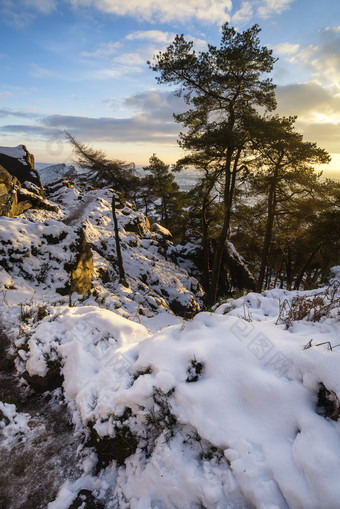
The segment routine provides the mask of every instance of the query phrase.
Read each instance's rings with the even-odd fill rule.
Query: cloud
[[[250,2],[246,1],[247,2],[243,2],[242,1],[241,8],[232,15],[232,20],[233,24],[243,24],[247,22],[252,18],[253,14],[253,10],[252,5]]]
[[[114,42],[110,41],[106,43],[102,43],[96,51],[91,52],[87,52],[85,51],[81,53],[81,56],[85,57],[89,57],[104,58],[109,57],[117,52],[117,49],[121,47],[123,43],[119,42]]]
[[[322,83],[327,82],[340,83],[340,26],[335,27],[329,27],[319,31],[318,34],[319,44],[311,44],[300,50],[291,60],[292,63],[305,66],[310,69],[314,78]]]
[[[129,52],[131,53],[124,53],[118,56],[113,59],[113,62],[120,64],[124,66],[145,66],[146,64],[146,59],[137,53],[133,52]]]
[[[296,124],[297,130],[301,132],[306,140],[317,142],[319,146],[326,149],[329,153],[340,153],[340,89],[332,89],[324,87],[316,82],[311,82],[307,83],[286,85],[277,87],[276,93],[278,105],[278,112],[283,115],[297,115],[298,117]]]
[[[278,110],[286,115],[297,115],[309,120],[320,118],[322,116],[336,119],[340,118],[340,90],[337,91],[326,88],[315,82],[311,82],[300,84],[294,84],[283,86],[279,86],[276,93],[278,104]]]
[[[286,42],[281,44],[273,45],[271,46],[275,53],[279,55],[286,56],[291,56],[297,54],[299,50],[300,46],[299,44],[294,44]]]
[[[90,143],[95,142],[144,143],[161,144],[176,147],[179,127],[173,120],[172,113],[183,111],[183,101],[170,93],[160,93],[152,90],[145,93],[133,95],[125,100],[124,106],[134,111],[129,118],[104,117],[98,118],[83,116],[61,115],[51,115],[40,119],[36,124],[26,125],[21,124],[15,125],[8,125],[1,127],[0,131],[5,133],[28,134],[49,139],[54,136],[60,137],[65,129],[81,140]]]
[[[34,21],[35,17],[39,14],[48,15],[55,11],[57,0],[2,0],[0,6],[0,16],[6,23],[11,24],[19,28],[25,27]]]
[[[75,116],[59,115],[50,116],[45,119],[46,124],[51,128],[64,129],[70,132],[82,140],[89,141],[104,141],[127,143],[131,142],[168,143],[176,143],[178,129],[176,125],[172,123],[161,123],[142,113],[138,113],[129,118],[122,119],[109,117],[99,118]]]
[[[187,108],[182,98],[179,98],[170,92],[161,93],[155,90],[151,90],[144,93],[136,94],[127,98],[124,103],[128,108],[131,108],[151,117],[155,120],[161,122],[168,122],[173,120],[173,113],[178,113],[183,112]]]
[[[132,40],[130,41],[139,40],[150,41],[162,44],[167,44],[171,43],[174,38],[176,34],[173,32],[165,32],[158,30],[148,30],[146,31],[137,31],[129,34],[124,38],[127,40]]]
[[[275,14],[280,14],[286,10],[290,8],[290,6],[295,0],[264,0],[257,10],[258,15],[262,18],[265,19]]]
[[[158,44],[165,45],[169,45],[174,39],[177,33],[173,32],[165,32],[157,30],[148,30],[146,31],[137,31],[129,34],[124,38],[131,41],[138,40],[149,41]],[[195,46],[198,50],[205,48],[207,44],[207,40],[197,38],[190,35],[186,35],[185,38],[190,41],[194,42]]]
[[[16,5],[18,9],[18,4],[22,4],[25,8],[29,9],[33,9],[43,14],[49,14],[54,11],[56,10],[56,1],[54,0],[24,0],[20,1],[16,0]]]
[[[9,108],[3,108],[1,109],[0,110],[0,118],[4,118],[12,116],[13,117],[29,118],[30,119],[37,118],[41,118],[41,115],[38,114],[33,112],[30,112],[22,110],[13,110]]]
[[[117,0],[69,0],[74,7],[93,7],[101,11],[121,16],[127,15],[144,21],[155,22],[171,22],[175,21],[184,23],[195,18],[200,21],[220,24],[231,19],[228,13],[232,9],[232,4],[231,0],[193,0],[187,0],[184,2],[177,0],[126,0],[123,2],[117,2]]]
[[[311,123],[297,122],[297,127],[303,134],[305,140],[317,142],[318,146],[326,150],[332,154],[340,154],[340,122],[328,123]]]
[[[46,127],[47,126],[31,125],[18,124],[16,125],[5,125],[0,127],[0,131],[4,133],[26,134],[33,135],[44,138],[59,137],[64,132],[58,129]]]

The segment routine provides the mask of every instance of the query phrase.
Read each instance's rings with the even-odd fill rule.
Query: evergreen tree
[[[172,231],[176,236],[176,231],[180,229],[181,225],[181,217],[183,216],[184,194],[179,190],[179,186],[176,182],[173,174],[170,170],[170,166],[165,163],[153,153],[149,160],[149,165],[143,168],[147,173],[146,177],[141,181],[144,188],[143,197],[146,210],[150,205],[150,198],[152,198],[154,203],[154,208],[161,224]]]
[[[174,41],[165,51],[156,55],[150,68],[159,73],[158,82],[178,85],[177,94],[183,96],[186,102],[191,108],[183,114],[175,115],[175,119],[186,127],[186,131],[180,135],[180,145],[192,154],[192,162],[202,153],[215,161],[223,176],[223,220],[217,237],[212,270],[212,276],[209,292],[209,303],[213,304],[216,300],[225,243],[228,237],[237,175],[245,163],[244,156],[250,141],[246,126],[248,118],[254,116],[258,107],[270,110],[275,108],[274,86],[270,79],[263,79],[262,75],[271,71],[275,60],[272,56],[272,51],[260,45],[258,35],[261,29],[256,25],[243,32],[237,32],[226,23],[222,28],[221,44],[219,48],[209,45],[207,51],[196,53],[191,42],[187,42],[182,35],[177,35]]]
[[[266,224],[258,280],[257,291],[261,291],[265,281],[269,254],[271,247],[275,220],[278,215],[282,219],[284,215],[292,213],[296,203],[316,191],[318,183],[318,176],[314,170],[315,165],[329,162],[330,158],[329,154],[314,143],[303,141],[302,135],[294,130],[295,117],[280,117],[276,115],[268,118],[255,117],[251,122],[251,131],[252,146],[257,156],[253,164],[255,168],[252,183],[256,192],[266,196]],[[288,247],[288,257],[286,261],[287,283],[289,288],[291,285],[291,260],[290,251]]]

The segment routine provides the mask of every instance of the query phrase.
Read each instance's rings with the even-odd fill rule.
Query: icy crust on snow
[[[126,459],[123,467],[111,470],[115,462],[101,472],[102,492],[95,490],[107,507],[132,508],[190,508],[194,507],[284,509],[337,509],[340,496],[340,435],[339,422],[326,417],[316,410],[320,383],[330,391],[340,395],[340,349],[328,350],[327,342],[335,346],[340,330],[339,306],[317,323],[308,317],[294,322],[288,329],[278,318],[283,300],[291,301],[298,293],[276,290],[261,294],[251,294],[220,306],[215,313],[199,313],[191,322],[166,328],[151,337],[144,328],[108,312],[94,308],[66,311],[53,322],[43,321],[30,341],[28,369],[31,373],[43,373],[42,365],[53,350],[61,358],[65,396],[79,427],[92,422],[99,436],[115,436],[115,424],[128,408],[131,414],[124,421],[138,441],[136,452]],[[65,485],[51,508],[66,507],[65,500],[72,501],[80,488],[99,480],[89,470],[76,485]],[[308,298],[316,292],[301,292]]]

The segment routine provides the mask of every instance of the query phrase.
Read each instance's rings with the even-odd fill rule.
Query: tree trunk
[[[291,247],[292,246],[288,245],[287,250],[286,269],[286,284],[287,290],[291,290],[292,282],[292,260]]]
[[[210,250],[209,239],[208,226],[206,216],[206,200],[203,201],[201,221],[202,221],[202,231],[203,239],[202,237],[203,251],[203,286],[209,299],[210,291]]]
[[[317,253],[319,250],[321,246],[321,244],[314,249],[304,265],[295,281],[294,288],[294,290],[299,290],[299,288],[302,282],[303,277],[314,257]]]
[[[120,239],[119,234],[118,223],[116,213],[115,199],[115,195],[113,193],[111,206],[112,208],[112,214],[114,223],[114,227],[116,247],[117,260],[118,264],[119,272],[119,283],[123,284],[124,286],[128,287],[128,282],[127,284],[126,278],[123,261],[120,245]]]
[[[276,187],[278,179],[281,160],[280,158],[276,166],[270,183],[268,199],[267,214],[267,219],[265,235],[261,258],[261,262],[258,280],[257,289],[259,293],[262,291],[266,270],[271,242],[272,238],[273,226],[277,203],[276,198]]]
[[[224,207],[224,215],[222,228],[217,240],[212,271],[212,279],[209,297],[209,304],[212,305],[217,301],[217,297],[223,254],[229,230],[232,206],[233,197],[236,179],[237,167],[239,157],[241,151],[239,150],[232,169],[231,167],[231,163],[234,147],[229,147],[227,151],[225,167]]]

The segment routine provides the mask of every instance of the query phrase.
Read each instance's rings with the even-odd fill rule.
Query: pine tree
[[[209,303],[213,304],[216,300],[225,243],[228,237],[237,175],[240,169],[244,167],[246,151],[249,144],[249,137],[246,125],[248,118],[254,116],[259,106],[270,111],[275,108],[274,86],[270,79],[263,79],[262,74],[271,72],[275,60],[272,56],[272,51],[260,45],[258,35],[261,29],[256,25],[243,32],[237,32],[226,23],[222,28],[222,35],[220,47],[209,45],[207,51],[196,54],[192,42],[187,42],[182,35],[177,35],[174,41],[166,50],[156,55],[150,68],[160,74],[157,79],[160,84],[178,84],[177,94],[183,96],[190,109],[182,114],[174,115],[175,119],[186,127],[186,131],[180,134],[180,145],[192,155],[192,162],[202,153],[215,161],[216,165],[220,167],[223,178],[222,186],[223,206],[223,220],[217,237],[212,270],[212,277],[209,293]],[[186,159],[189,164],[190,155]]]

